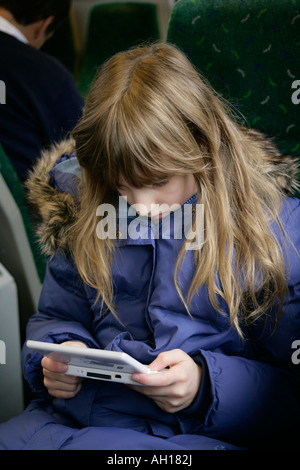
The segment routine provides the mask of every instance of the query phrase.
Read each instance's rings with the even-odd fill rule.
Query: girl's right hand
[[[43,368],[44,380],[44,384],[47,389],[49,394],[57,398],[73,398],[81,390],[83,378],[73,376],[65,374],[68,368],[67,364],[53,360],[45,356],[42,360],[41,364]],[[61,344],[66,345],[80,347],[88,347],[83,343],[75,341],[69,341]]]

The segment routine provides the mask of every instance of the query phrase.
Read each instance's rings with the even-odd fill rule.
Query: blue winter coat
[[[191,306],[191,317],[187,314],[174,286],[173,277],[175,264],[182,240],[174,240],[171,223],[171,239],[148,237],[148,223],[140,224],[141,238],[121,237],[116,242],[119,248],[113,268],[117,313],[121,323],[110,313],[99,316],[99,303],[95,305],[95,291],[82,282],[66,249],[67,241],[63,236],[67,203],[76,204],[76,184],[81,173],[75,155],[68,151],[58,162],[45,181],[40,177],[37,202],[46,208],[58,204],[62,210],[55,220],[48,217],[41,230],[45,243],[59,248],[49,262],[37,314],[30,319],[27,331],[27,339],[59,343],[69,340],[79,340],[91,347],[127,352],[144,364],[151,363],[160,352],[177,348],[182,349],[203,367],[203,378],[199,392],[193,403],[186,409],[177,413],[166,413],[149,398],[125,385],[86,379],[79,394],[72,399],[52,399],[44,387],[40,363],[41,356],[23,347],[23,373],[30,387],[38,397],[23,414],[0,426],[0,448],[53,449],[203,449],[225,448],[230,449],[284,446],[283,441],[289,445],[300,418],[299,399],[299,367],[292,360],[292,343],[300,337],[300,262],[291,243],[300,250],[300,200],[293,198],[284,199],[281,219],[290,239],[287,243],[287,256],[289,297],[278,329],[273,333],[275,310],[270,311],[267,322],[261,321],[245,332],[247,340],[242,340],[230,325],[227,305],[219,298],[225,316],[216,312],[210,303],[206,287],[201,287],[193,299]],[[193,252],[189,251],[186,257],[181,274],[183,293],[187,291],[193,272]],[[39,168],[39,176],[45,176],[62,150],[60,146],[53,155],[45,157]],[[195,195],[187,204],[192,204],[197,200]]]

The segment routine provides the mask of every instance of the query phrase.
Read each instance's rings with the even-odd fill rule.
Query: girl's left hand
[[[198,392],[201,383],[202,369],[200,365],[196,364],[190,356],[180,349],[176,349],[159,354],[155,360],[149,365],[150,369],[160,371],[168,366],[170,368],[156,374],[133,373],[132,378],[141,385],[131,387],[153,399],[156,404],[165,411],[172,413],[177,412],[188,407],[193,401]]]

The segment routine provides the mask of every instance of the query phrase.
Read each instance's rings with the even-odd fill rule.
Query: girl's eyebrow
[[[144,187],[162,187],[168,183],[169,182],[169,178],[165,178],[165,179],[155,182],[150,183],[145,185]],[[123,188],[125,189],[130,187],[131,185],[126,182],[127,181],[123,181],[121,182],[117,182],[117,188]]]

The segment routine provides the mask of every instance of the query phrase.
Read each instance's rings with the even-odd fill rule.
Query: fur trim
[[[68,229],[76,220],[78,216],[78,203],[73,194],[69,193],[59,192],[50,185],[50,177],[49,172],[54,166],[57,160],[65,153],[73,153],[75,146],[74,139],[69,139],[54,145],[50,148],[43,151],[41,157],[33,170],[32,170],[26,183],[26,187],[28,191],[28,200],[32,210],[31,211],[42,252],[47,256],[53,255],[58,248],[66,254],[69,252],[68,237]]]
[[[276,181],[278,186],[283,193],[290,196],[294,195],[300,190],[299,175],[300,170],[299,167],[299,158],[281,154],[270,138],[265,136],[264,134],[254,129],[246,129],[246,131],[253,141],[253,139],[267,157],[265,157],[262,165],[261,166],[263,172],[268,175]]]

